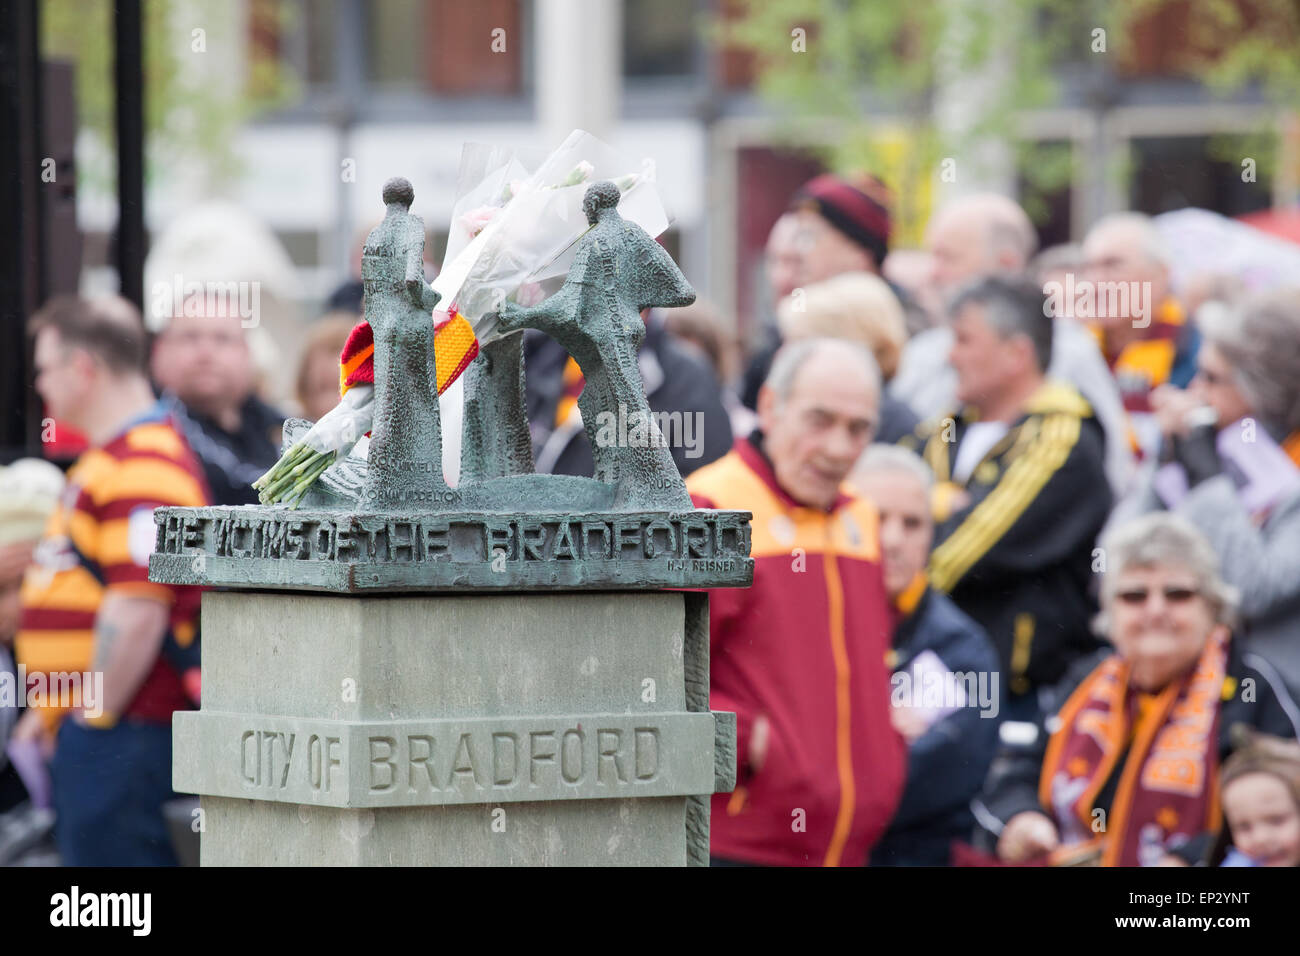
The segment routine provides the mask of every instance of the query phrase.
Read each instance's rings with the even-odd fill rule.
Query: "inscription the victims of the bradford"
[[[686,516],[679,518],[573,518],[489,517],[396,519],[383,517],[351,516],[333,519],[247,517],[232,513],[218,516],[182,516],[169,513],[158,527],[157,549],[162,553],[185,554],[197,551],[221,557],[290,559],[353,562],[390,562],[491,561],[497,552],[504,552],[508,561],[667,559],[713,559],[743,556],[748,550],[749,526],[729,515]]]

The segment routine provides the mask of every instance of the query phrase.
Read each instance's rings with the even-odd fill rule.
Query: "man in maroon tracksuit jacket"
[[[715,861],[776,865],[860,865],[888,825],[902,793],[906,748],[889,721],[890,684],[884,660],[892,624],[880,566],[876,510],[869,500],[849,495],[840,485],[873,435],[879,408],[880,378],[870,352],[851,342],[807,339],[784,347],[775,360],[758,401],[760,428],[723,458],[691,475],[687,486],[698,506],[751,510],[754,587],[711,592],[711,707],[737,713],[739,767],[736,791],[713,796],[710,849]]]

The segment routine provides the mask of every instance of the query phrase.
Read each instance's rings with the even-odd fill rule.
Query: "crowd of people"
[[[1233,276],[1197,276],[1195,303],[1178,300],[1162,235],[1148,217],[1126,212],[1097,221],[1081,246],[1039,250],[1025,211],[1003,195],[972,194],[938,209],[927,227],[924,252],[895,264],[879,240],[889,232],[878,182],[820,177],[799,191],[768,237],[768,277],[778,322],[746,379],[759,422],[728,455],[687,478],[697,503],[752,510],[755,583],[749,592],[714,595],[711,618],[713,707],[737,712],[741,767],[736,792],[714,796],[712,850],[718,864],[1027,865],[1300,865],[1299,622],[1294,601],[1300,578],[1289,522],[1300,496],[1300,288],[1245,291]]]
[[[704,301],[682,310],[647,310],[639,366],[651,409],[696,417],[699,441],[669,446],[697,506],[751,511],[754,586],[710,594],[711,707],[737,714],[737,785],[712,799],[711,852],[716,865],[1300,865],[1300,301],[1300,287],[1248,291],[1234,276],[1204,276],[1180,291],[1159,229],[1137,212],[1104,217],[1078,245],[1042,249],[1025,210],[1004,195],[970,194],[935,211],[922,250],[891,251],[890,193],[877,178],[822,175],[797,190],[768,236],[763,337],[743,354],[728,322]],[[70,865],[176,863],[166,819],[171,800],[171,713],[200,703],[198,594],[147,580],[156,506],[255,503],[251,483],[277,459],[286,411],[266,402],[240,318],[179,313],[152,337],[128,302],[67,296],[52,300],[31,318],[38,395],[50,417],[85,434],[87,447],[67,473],[30,459],[0,470],[0,671],[103,675],[93,708],[60,700],[0,702],[0,860],[43,852]],[[552,339],[525,334],[527,404],[538,471],[589,476],[593,458],[577,407],[583,371]],[[338,357],[364,305],[350,280],[303,336],[293,412],[314,421],[338,402]]]

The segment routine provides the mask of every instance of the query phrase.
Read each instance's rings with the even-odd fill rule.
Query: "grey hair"
[[[855,478],[882,472],[899,472],[907,474],[916,479],[925,490],[928,496],[934,485],[934,474],[929,465],[916,453],[902,446],[883,444],[871,444],[858,460],[853,471]]]
[[[1005,340],[1019,334],[1028,337],[1034,349],[1039,370],[1045,373],[1051,361],[1053,342],[1053,322],[1045,303],[1045,295],[1041,287],[1021,279],[990,276],[977,279],[958,290],[949,306],[949,314],[955,317],[967,305],[978,305],[984,308],[986,322]]]
[[[1113,605],[1120,576],[1129,569],[1174,566],[1187,570],[1196,578],[1198,590],[1210,605],[1217,623],[1233,627],[1237,624],[1238,590],[1225,582],[1220,575],[1218,558],[1206,538],[1183,516],[1171,512],[1157,511],[1138,517],[1108,531],[1099,545],[1105,562],[1100,592],[1101,611],[1095,622],[1095,630],[1104,636],[1109,632],[1109,612]]]
[[[1168,267],[1171,263],[1171,257],[1167,242],[1152,218],[1142,213],[1129,211],[1115,213],[1104,216],[1095,223],[1089,231],[1089,237],[1099,231],[1119,227],[1132,227],[1139,231],[1141,238],[1141,247],[1145,256],[1151,261]]]
[[[1071,243],[1064,243],[1051,246],[1039,252],[1031,261],[1028,268],[1029,273],[1041,281],[1046,274],[1057,270],[1078,271],[1084,263],[1083,251],[1081,246]]]
[[[1206,342],[1214,345],[1233,368],[1236,381],[1243,395],[1267,427],[1278,429],[1285,435],[1300,429],[1300,343],[1300,288],[1276,290],[1249,298],[1234,308],[1216,309],[1203,308],[1198,314],[1198,322]]]
[[[871,350],[858,341],[823,338],[798,339],[783,345],[776,354],[764,383],[782,400],[788,397],[799,369],[809,360],[822,351],[827,350],[849,354],[859,359],[875,391],[879,395],[882,385],[879,367]]]

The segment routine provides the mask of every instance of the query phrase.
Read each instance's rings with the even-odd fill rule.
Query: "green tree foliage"
[[[1018,135],[1018,116],[1057,101],[1065,72],[1085,79],[1118,78],[1132,54],[1136,26],[1167,9],[1177,8],[1187,30],[1177,68],[1221,96],[1257,87],[1283,108],[1300,109],[1300,3],[1295,0],[914,0],[899,4],[864,0],[727,0],[728,15],[711,24],[715,38],[754,57],[759,94],[778,110],[780,138],[813,148],[832,170],[896,168],[894,185],[901,193],[935,175],[943,156],[965,156],[973,144],[989,138],[1012,144],[1031,192],[1057,188],[1071,179],[1070,152],[1059,144],[1035,144]],[[940,123],[935,108],[944,83],[978,82],[990,77],[968,115]],[[908,152],[902,167],[888,153],[887,127],[902,131]]]
[[[293,78],[274,60],[250,48],[247,36],[226,27],[224,19],[203,20],[204,5],[174,0],[144,0],[144,99],[147,152],[146,177],[153,179],[160,169],[180,161],[197,170],[210,188],[217,189],[233,180],[241,171],[233,142],[239,127],[259,112],[285,101],[293,91]],[[76,105],[80,127],[93,133],[111,150],[115,141],[112,0],[44,0],[40,9],[42,57],[72,61],[76,71]],[[109,190],[115,181],[115,165],[111,159],[98,168],[81,168],[78,173],[87,187]],[[221,64],[244,63],[245,76],[229,86],[211,82],[210,62]],[[289,26],[286,4],[251,4],[251,15],[276,18],[281,28]]]

